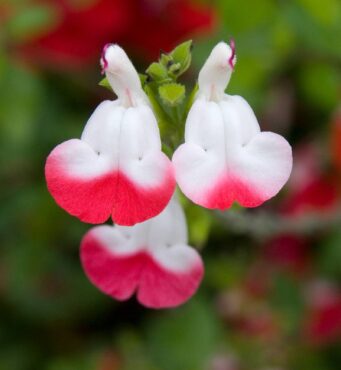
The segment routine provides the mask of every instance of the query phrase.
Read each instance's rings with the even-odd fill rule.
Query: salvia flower
[[[92,283],[105,293],[118,300],[127,300],[136,292],[138,301],[145,306],[153,308],[161,308],[177,306],[191,297],[197,289],[203,276],[203,263],[197,251],[187,245],[187,228],[184,213],[178,202],[173,198],[166,208],[156,217],[131,227],[102,225],[92,228],[84,237],[81,244],[81,260],[86,273]]]
[[[288,179],[292,168],[292,154],[290,144],[282,137],[272,132],[261,132],[259,125],[251,107],[242,97],[227,95],[224,91],[229,81],[236,62],[234,43],[229,46],[225,42],[221,42],[215,46],[200,72],[198,81],[199,90],[187,118],[185,130],[185,143],[178,148],[174,154],[173,160],[177,182],[186,196],[199,205],[209,208],[228,209],[235,201],[246,207],[255,207],[277,194]]]
[[[86,223],[104,223],[111,214],[113,222],[123,225],[132,225],[155,216],[163,210],[173,194],[175,186],[172,164],[166,155],[161,152],[161,142],[157,122],[146,96],[142,89],[138,74],[125,52],[118,45],[108,45],[104,48],[101,62],[103,70],[118,99],[113,101],[104,101],[97,108],[88,121],[80,139],[71,139],[57,146],[50,154],[47,160],[45,170],[48,188],[57,203],[68,212]]]

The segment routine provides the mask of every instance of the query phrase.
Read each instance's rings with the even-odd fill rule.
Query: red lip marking
[[[231,57],[230,57],[228,62],[232,69],[234,69],[234,63],[235,53],[236,55],[235,51],[236,51],[235,47],[235,43],[234,39],[231,39],[230,41],[230,45],[232,52]]]

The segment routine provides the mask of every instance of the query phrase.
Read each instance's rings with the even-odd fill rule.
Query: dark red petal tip
[[[108,65],[108,62],[106,58],[106,52],[108,48],[112,45],[111,43],[107,43],[103,48],[101,56],[102,65],[102,69],[101,73],[104,74],[106,69],[107,69]]]
[[[232,53],[230,57],[228,62],[232,69],[234,68],[234,63],[235,53],[236,55],[235,51],[236,51],[235,47],[235,43],[234,39],[231,39],[230,41],[230,45],[232,52]]]

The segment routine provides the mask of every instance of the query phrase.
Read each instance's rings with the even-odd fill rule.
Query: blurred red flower
[[[249,286],[241,285],[233,288],[220,295],[217,304],[218,311],[221,317],[227,322],[230,327],[234,327],[238,332],[249,337],[253,337],[265,341],[270,340],[279,335],[279,327],[273,311],[268,305],[268,297],[258,297],[248,290]]]
[[[126,34],[123,40],[125,44],[132,47],[149,59],[157,58],[161,49],[167,52],[174,48],[178,42],[198,32],[209,32],[213,30],[215,25],[216,16],[213,8],[190,0],[131,0],[132,23],[130,30]]]
[[[129,3],[121,0],[100,0],[81,7],[73,5],[66,0],[48,0],[43,3],[47,3],[53,7],[56,18],[56,23],[53,28],[38,36],[19,45],[19,52],[27,59],[31,61],[50,66],[59,66],[63,68],[75,68],[93,62],[98,56],[105,43],[109,42],[111,38],[115,39],[121,37],[125,33],[129,23]]]
[[[297,273],[303,271],[307,267],[308,259],[308,248],[307,241],[301,237],[294,235],[286,234],[282,234],[274,237],[267,241],[264,248],[264,256],[266,260],[270,262],[272,267],[279,267],[292,272]]]
[[[284,200],[282,204],[282,210],[285,215],[293,217],[308,213],[327,213],[335,209],[339,198],[339,192],[337,178],[332,174],[326,173],[322,170],[321,157],[319,150],[312,144],[306,144],[297,149],[294,156],[295,160],[293,171],[288,186],[288,195]]]
[[[144,59],[151,59],[157,57],[161,49],[169,51],[181,40],[192,35],[197,32],[209,31],[213,29],[215,22],[215,15],[212,8],[194,3],[189,0],[95,0],[86,5],[74,7],[69,0],[45,0],[57,9],[56,13],[57,19],[56,26],[39,36],[18,46],[19,51],[26,59],[53,67],[76,68],[93,63],[97,60],[104,45],[109,42],[117,43],[126,48],[130,49]]]
[[[307,297],[308,310],[304,326],[304,336],[309,344],[314,345],[319,345],[328,344],[341,338],[341,295],[339,290],[332,285],[325,282],[316,282],[310,288]]]
[[[244,283],[244,287],[247,293],[254,297],[263,298],[267,296],[271,287],[272,277],[272,269],[270,265],[262,258],[261,258],[252,265],[251,265],[245,277]]]
[[[267,341],[272,340],[278,336],[279,330],[277,323],[271,312],[272,311],[265,311],[263,312],[259,312],[252,314],[247,315],[241,320],[240,325],[238,329],[243,333],[248,336],[256,337],[260,340],[264,340]]]
[[[306,185],[292,194],[291,198],[287,200],[284,211],[287,215],[297,216],[305,213],[316,212],[324,212],[332,210],[335,206],[338,200],[338,191],[336,182],[333,176],[322,175],[305,184]]]

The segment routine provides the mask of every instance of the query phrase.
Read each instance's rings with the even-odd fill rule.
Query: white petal
[[[99,105],[92,114],[86,124],[80,139],[89,144],[95,152],[99,153],[102,155],[109,157],[113,164],[117,166],[119,158],[119,146],[121,125],[126,109],[118,104],[118,100],[114,101],[105,101],[100,104]]]
[[[281,188],[287,181],[290,175],[292,168],[292,151],[290,146],[286,140],[280,135],[270,132],[263,132],[254,136],[252,140],[245,146],[244,150],[240,150],[235,159],[236,161],[234,165],[236,170],[236,174],[244,182],[252,186],[257,193],[261,194],[262,198],[268,199],[276,195]]]
[[[186,142],[177,149],[173,157],[173,163],[175,168],[177,181],[184,194],[196,203],[205,207],[225,209],[230,207],[235,200],[244,206],[253,207],[259,205],[276,194],[286,182],[290,174],[292,165],[292,156],[290,146],[285,139],[278,135],[271,133],[261,133],[257,120],[252,110],[245,100],[237,96],[225,96],[223,100],[216,102],[208,102],[199,97],[191,108],[186,125]]]
[[[220,108],[215,102],[208,102],[203,99],[199,99],[194,102],[191,108],[187,118],[185,130],[185,141],[188,143],[193,143],[201,147],[204,152],[212,149],[217,150],[224,150],[224,136],[221,135],[224,129],[224,123]]]
[[[139,251],[143,250],[143,244],[136,243],[136,235],[138,230],[132,230],[131,234],[122,232],[122,227],[114,227],[107,225],[101,225],[103,226],[98,226],[92,229],[92,235],[103,245],[105,245],[109,252],[113,253],[115,255],[123,257],[129,256],[138,252]]]
[[[243,145],[247,144],[253,136],[260,132],[260,128],[256,117],[252,109],[245,99],[239,96],[224,95],[224,99],[219,104],[223,117],[226,132],[225,136],[227,141],[232,145],[236,142]]]
[[[120,136],[120,168],[127,176],[135,181],[142,186],[157,186],[164,175],[169,169],[169,160],[161,151],[161,143],[158,126],[155,118],[151,110],[147,105],[134,108],[128,108],[123,118],[122,126]]]

